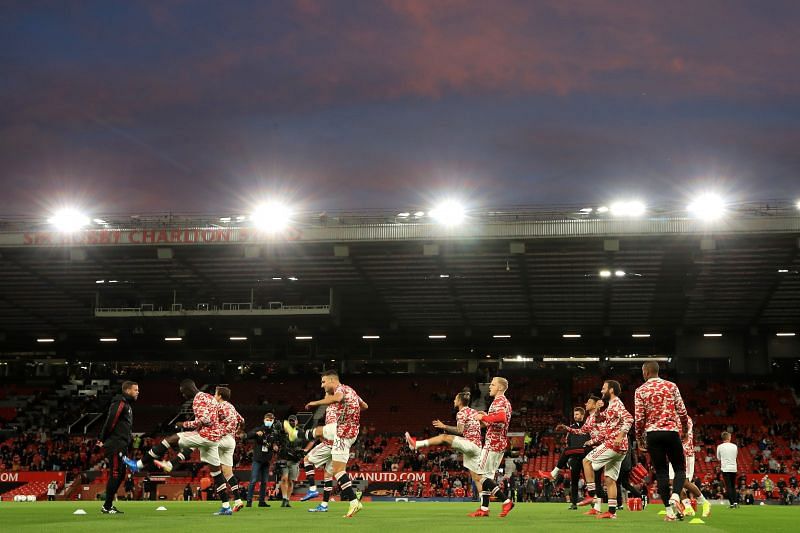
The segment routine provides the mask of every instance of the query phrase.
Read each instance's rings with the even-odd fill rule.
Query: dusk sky
[[[715,187],[734,199],[800,199],[800,4],[797,0],[583,1],[342,0],[248,1],[242,0],[74,1],[4,0],[0,8],[0,215],[44,213],[49,206],[74,201],[98,213],[245,211],[254,198],[275,190],[307,209],[403,208],[428,205],[451,190],[474,205],[603,203],[620,196],[640,198],[651,204],[683,200],[702,186]]]

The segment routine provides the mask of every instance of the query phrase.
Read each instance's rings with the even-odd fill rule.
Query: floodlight
[[[607,278],[611,277],[611,271],[606,269],[604,269],[599,271],[599,276],[602,278]]]
[[[627,273],[623,270],[616,270],[613,274],[617,277],[624,277],[626,274]]]
[[[462,223],[465,217],[465,208],[459,203],[452,200],[446,200],[429,212],[430,216],[440,223],[447,226],[454,226]]]
[[[291,208],[284,204],[276,202],[271,202],[258,206],[251,215],[250,219],[255,227],[262,231],[276,233],[284,230],[290,222],[293,213]]]
[[[701,195],[689,204],[687,211],[693,216],[706,221],[712,221],[721,218],[725,212],[725,203],[722,198],[715,194],[711,193],[707,193]]]
[[[566,339],[570,339],[581,338],[581,334],[570,333],[568,334],[563,334],[562,337]]]
[[[600,362],[600,357],[582,356],[572,356],[570,357],[543,357],[542,362],[561,363],[565,363],[588,362]]]
[[[645,213],[645,205],[639,201],[622,201],[613,203],[610,207],[611,214],[618,217],[638,217]]]
[[[72,232],[77,231],[90,223],[90,218],[84,214],[72,208],[67,208],[55,212],[48,220],[48,222],[56,227],[59,231],[68,232]]]

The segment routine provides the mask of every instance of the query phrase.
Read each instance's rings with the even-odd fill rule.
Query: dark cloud
[[[114,211],[211,209],[235,204],[258,187],[289,183],[313,204],[353,207],[425,201],[423,192],[457,185],[489,202],[553,202],[567,194],[590,199],[635,184],[645,195],[684,190],[705,174],[724,175],[749,195],[788,191],[798,171],[797,140],[800,39],[795,27],[800,11],[798,2],[593,0],[544,2],[439,0],[328,1],[300,0],[293,2],[174,0],[155,2],[6,2],[0,44],[0,177],[7,192],[0,201],[3,211],[28,211],[54,191],[79,188]]]

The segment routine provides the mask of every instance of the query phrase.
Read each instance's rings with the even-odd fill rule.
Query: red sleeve
[[[506,419],[506,414],[504,410],[501,410],[494,413],[485,415],[482,420],[483,422],[490,423],[505,421]]]

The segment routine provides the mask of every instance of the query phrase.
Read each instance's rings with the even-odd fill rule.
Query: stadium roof
[[[582,212],[579,207],[517,208],[469,213],[463,226],[441,226],[423,216],[374,212],[305,214],[281,235],[263,235],[231,215],[197,216],[156,215],[100,217],[88,230],[62,234],[33,219],[0,220],[0,353],[48,350],[93,355],[130,354],[152,357],[228,355],[271,358],[355,354],[378,357],[521,353],[670,352],[678,334],[750,330],[768,334],[800,328],[800,217],[793,205],[742,204],[714,223],[689,218],[675,209],[649,210],[644,218],[623,219]],[[36,338],[53,338],[52,344],[37,343]],[[99,337],[116,338],[117,342],[99,343]]]

